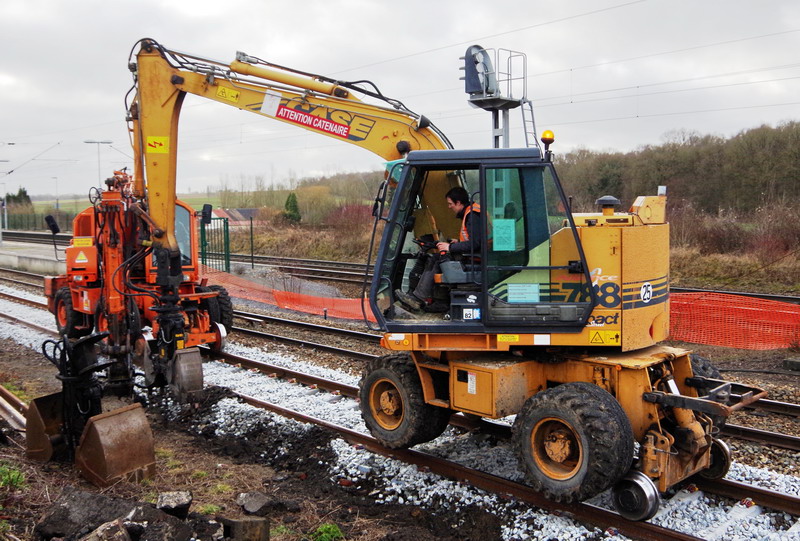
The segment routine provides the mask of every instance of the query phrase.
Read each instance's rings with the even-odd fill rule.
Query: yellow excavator
[[[390,353],[370,362],[360,382],[361,413],[372,435],[388,447],[406,447],[434,439],[444,431],[454,411],[491,420],[513,416],[513,444],[529,484],[551,499],[567,502],[584,500],[610,488],[617,511],[630,520],[646,520],[657,512],[660,494],[694,475],[723,478],[732,460],[727,445],[715,436],[728,414],[766,395],[761,389],[721,380],[709,362],[687,350],[661,345],[669,333],[669,226],[666,220],[666,192],[637,197],[627,212],[614,211],[621,202],[610,196],[599,198],[597,213],[576,213],[563,190],[552,159],[553,133],[544,131],[542,144],[508,149],[509,110],[521,109],[523,126],[533,126],[533,111],[524,87],[527,77],[521,53],[471,46],[464,55],[465,85],[470,105],[491,112],[495,149],[415,151],[393,169],[377,199],[376,224],[384,224],[368,301],[383,335],[382,344]],[[522,73],[497,70],[494,66],[522,65]],[[433,287],[420,288],[427,274]]]
[[[464,79],[470,105],[491,112],[494,149],[456,150],[429,120],[381,93],[373,83],[341,81],[272,64],[241,52],[228,64],[172,50],[148,38],[138,42],[130,66],[136,85],[129,111],[135,154],[133,189],[148,217],[148,241],[158,245],[157,266],[173,283],[181,280],[180,247],[175,235],[177,130],[182,101],[187,92],[370,150],[388,162],[386,176],[375,197],[375,233],[382,231],[366,306],[375,318],[388,354],[368,364],[360,384],[360,404],[367,428],[382,444],[399,449],[437,438],[454,412],[490,419],[513,417],[513,444],[530,485],[557,501],[581,501],[611,487],[616,508],[625,517],[636,521],[654,516],[661,493],[692,476],[724,477],[731,460],[727,445],[715,436],[726,416],[765,395],[760,389],[720,380],[703,360],[686,350],[660,345],[669,331],[669,227],[666,221],[666,193],[638,197],[625,213],[614,209],[621,203],[611,196],[599,199],[597,213],[575,213],[559,181],[550,149],[555,137],[546,131],[538,143],[527,89],[514,86],[526,79],[524,54],[471,46],[464,55]],[[523,148],[509,148],[509,111],[520,109],[527,143]],[[432,282],[429,294],[408,305],[424,276]],[[494,65],[523,66],[523,74],[495,70]],[[452,195],[457,187],[468,200]]]

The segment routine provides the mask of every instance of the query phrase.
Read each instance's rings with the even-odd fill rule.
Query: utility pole
[[[106,140],[84,140],[84,143],[91,144],[97,144],[98,168],[98,176],[100,184],[98,185],[102,186],[102,182],[103,180],[101,170],[100,149],[100,145],[111,145],[114,141]]]
[[[59,202],[58,181],[58,176],[53,176],[55,177],[51,177],[55,182],[56,200],[55,204],[55,208],[58,212],[59,208]]]

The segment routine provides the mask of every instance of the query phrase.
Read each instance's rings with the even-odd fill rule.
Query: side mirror
[[[60,228],[57,223],[55,218],[51,215],[47,215],[45,218],[45,222],[53,235],[60,233]]]
[[[211,224],[212,212],[212,204],[204,204],[201,211],[201,222],[206,225]]]

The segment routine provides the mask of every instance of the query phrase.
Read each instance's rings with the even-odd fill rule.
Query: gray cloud
[[[123,98],[133,82],[126,66],[131,47],[141,37],[151,37],[171,48],[229,62],[239,50],[291,67],[335,77],[373,80],[386,93],[434,120],[459,149],[490,145],[490,115],[469,107],[459,79],[459,58],[470,43],[522,51],[528,55],[528,92],[535,105],[538,128],[556,131],[556,153],[578,148],[629,150],[662,141],[671,131],[684,130],[729,136],[747,128],[797,119],[800,102],[800,4],[789,0],[766,0],[756,4],[739,0],[679,0],[538,2],[515,0],[500,3],[408,0],[402,3],[310,0],[302,3],[121,0],[116,2],[36,0],[6,0],[0,6],[0,155],[0,171],[14,171],[0,178],[10,192],[23,185],[32,194],[72,193],[84,193],[114,169],[131,164]],[[223,180],[236,187],[243,176],[263,175],[268,181],[309,175],[380,168],[381,161],[364,150],[198,99],[187,99],[180,130],[179,191],[217,188]],[[84,144],[85,139],[112,139],[113,145],[99,147],[101,175],[98,175],[98,146]],[[523,143],[518,132],[511,144]]]

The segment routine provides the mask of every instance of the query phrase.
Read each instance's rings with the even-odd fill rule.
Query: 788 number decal
[[[593,289],[599,305],[604,308],[614,308],[619,306],[621,302],[620,289],[619,283],[611,282],[606,282],[602,284],[596,284],[590,285]],[[572,283],[561,283],[561,288],[567,292],[567,297],[566,302],[585,302],[589,300],[590,296],[589,289],[590,284]]]

